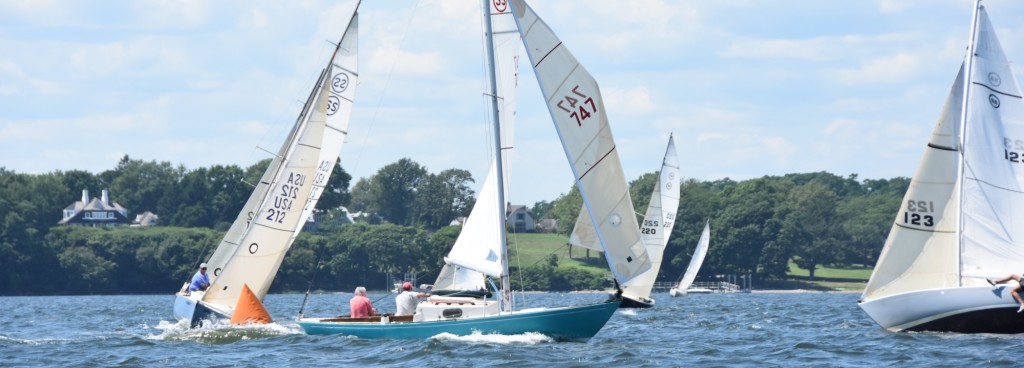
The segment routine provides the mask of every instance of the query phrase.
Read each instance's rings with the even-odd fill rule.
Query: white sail
[[[500,237],[504,237],[504,217],[500,213],[500,203],[497,191],[497,177],[496,166],[492,165],[490,170],[475,204],[448,256],[444,259],[448,263],[480,272],[493,277],[500,277],[502,273],[502,266],[503,251],[500,247],[501,241]]]
[[[961,67],[908,190],[862,299],[868,301],[911,291],[986,285],[983,277],[999,277],[1024,270],[1024,231],[1018,224],[1024,217],[1024,112],[1019,89],[984,8],[979,6],[973,52],[973,66],[965,87],[966,67]],[[964,136],[960,134],[962,116],[966,116]],[[963,157],[962,165],[957,164],[961,153]],[[962,190],[956,185],[960,179],[963,184]]]
[[[433,293],[440,290],[451,291],[476,291],[487,290],[485,277],[482,273],[465,268],[449,264],[445,264],[439,274],[431,289]]]
[[[357,67],[358,16],[354,15],[335,52],[331,65],[323,72],[331,78],[331,92],[328,103],[327,131],[325,131],[317,175],[314,178],[314,188],[307,201],[299,223],[303,224],[314,208],[330,175],[344,141],[355,95],[356,83],[358,76]],[[209,269],[208,276],[212,284],[220,276],[228,259],[235,253],[242,236],[248,228],[259,207],[266,195],[274,175],[280,170],[281,158],[285,156],[302,120],[306,119],[309,111],[308,104],[314,102],[314,97],[319,95],[322,89],[321,83],[317,83],[299,117],[266,170],[254,187],[253,191],[237,217],[211,256],[206,262]],[[301,225],[295,232],[301,231]]]
[[[327,99],[326,126],[323,137],[318,164],[317,171],[312,180],[312,189],[304,207],[299,223],[304,224],[313,211],[327,184],[347,135],[358,79],[357,59],[358,39],[358,14],[352,18],[336,50],[330,64],[326,70],[330,79],[329,86],[329,94]],[[301,225],[296,231],[296,236],[301,229]]]
[[[685,272],[678,284],[676,288],[680,291],[685,291],[691,286],[695,279],[704,260],[708,250],[710,239],[710,231],[709,222],[707,222],[702,232],[697,245]]]
[[[674,138],[670,136],[659,174],[658,181],[654,188],[644,217],[641,223],[641,237],[651,261],[651,268],[637,277],[624,284],[625,288],[623,295],[635,300],[639,298],[649,299],[661,265],[663,253],[675,224],[675,218],[679,203],[680,183],[678,158],[674,144]],[[569,241],[570,245],[579,246],[593,250],[601,251],[595,228],[584,206],[581,210]]]
[[[597,83],[581,65],[546,24],[521,0],[511,0],[518,27],[541,89],[585,204],[593,220],[607,261],[617,281],[622,284],[650,268],[651,263],[642,242],[626,182]]]
[[[934,127],[916,172],[913,177],[874,270],[863,294],[864,300],[920,289],[956,286],[958,273],[957,256],[957,192],[956,188],[957,132],[963,88],[963,67],[961,67],[947,98],[941,114]]]
[[[500,278],[502,271],[501,261],[505,257],[500,238],[505,236],[503,227],[504,217],[500,215],[496,166],[492,163],[482,186],[476,202],[445,262],[460,267],[445,267],[435,282],[434,289],[459,290],[478,290],[485,287],[483,274]],[[494,71],[496,84],[492,87],[488,78],[488,90],[494,90],[497,94],[498,125],[501,129],[500,136],[504,197],[508,199],[510,183],[510,156],[513,145],[518,83],[517,76],[520,40],[512,13],[505,2],[486,2],[491,6],[489,19],[491,30],[490,35],[493,46],[494,65],[487,66]],[[469,286],[465,289],[447,289],[453,285]],[[474,270],[480,273],[474,275]]]
[[[240,244],[225,266],[224,273],[213,282],[203,298],[204,302],[229,310],[236,305],[243,285],[247,285],[260,300],[264,297],[293,239],[296,228],[302,226],[300,220],[305,202],[312,188],[312,179],[316,172],[325,124],[329,92],[329,79],[325,79],[323,87],[306,123],[299,130],[278,172],[251,225],[242,238]]]
[[[235,251],[243,234],[247,230],[261,203],[266,195],[274,175],[279,170],[281,163],[281,158],[287,153],[288,145],[294,138],[296,131],[300,124],[296,123],[279,150],[277,155],[272,159],[266,170],[254,187],[253,191],[237,217],[209,259],[206,263],[210,271],[207,274],[212,284],[220,276],[228,260]]]
[[[969,96],[965,127],[962,215],[962,283],[978,283],[980,277],[998,277],[1011,273],[1019,273],[1024,267],[1024,203],[1024,102],[1014,74],[983,7],[978,18],[978,33],[974,51],[974,66],[968,92]]]
[[[663,254],[674,226],[680,199],[680,188],[679,165],[674,143],[674,139],[670,136],[659,175],[659,180],[651,196],[647,210],[640,227],[641,237],[647,253],[650,258],[651,268],[631,280],[623,284],[623,295],[635,299],[649,299],[655,282],[661,267]]]

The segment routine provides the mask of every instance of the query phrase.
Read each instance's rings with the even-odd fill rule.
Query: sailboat
[[[689,293],[709,293],[713,291],[705,288],[690,288],[703,262],[708,250],[710,238],[710,231],[709,222],[706,222],[705,226],[702,232],[697,245],[685,272],[676,286],[670,288],[669,293],[672,297]]]
[[[187,320],[193,328],[205,320],[230,319],[234,314],[236,307],[252,301],[243,299],[243,289],[248,288],[257,300],[263,300],[287,251],[312,212],[328,181],[347,133],[358,76],[357,63],[358,13],[354,11],[347,28],[316,83],[286,139],[274,157],[239,214],[209,259],[205,263],[209,270],[210,285],[205,291],[189,291],[189,281],[175,294],[174,315],[178,320]]]
[[[1024,113],[1020,90],[984,7],[979,0],[974,5],[970,39],[966,55],[905,196],[875,268],[858,304],[877,324],[890,331],[931,331],[973,333],[1024,333],[1024,319],[1010,293],[1018,285],[992,288],[985,278],[997,278],[1024,270],[1024,228],[1018,224],[1024,208]]]
[[[663,253],[675,224],[676,213],[680,200],[680,189],[679,166],[673,137],[670,135],[660,171],[658,183],[654,189],[640,228],[643,243],[651,262],[651,268],[632,280],[620,283],[622,303],[620,308],[650,308],[656,303],[651,294],[661,265]],[[595,228],[584,205],[579,214],[573,232],[570,236],[569,244],[601,252],[601,247],[597,239]]]
[[[428,338],[442,333],[469,335],[475,332],[508,335],[535,332],[560,340],[587,340],[600,331],[621,303],[618,299],[588,305],[514,310],[509,283],[505,220],[505,197],[501,134],[502,117],[496,75],[495,34],[504,33],[502,25],[515,25],[529,55],[543,92],[559,86],[554,95],[545,93],[550,113],[578,180],[591,184],[595,178],[622,190],[621,195],[595,196],[593,208],[605,210],[593,216],[608,226],[598,228],[599,237],[609,240],[605,253],[624,282],[647,270],[651,265],[641,243],[620,163],[615,152],[603,105],[596,83],[548,27],[522,0],[504,1],[483,0],[488,47],[490,100],[495,128],[495,157],[475,206],[462,233],[479,230],[483,242],[468,242],[455,245],[446,259],[446,263],[501,280],[498,300],[452,296],[432,296],[418,305],[413,316],[384,315],[360,318],[337,317],[325,318],[299,317],[298,324],[309,334],[344,334],[364,338],[414,339]],[[551,96],[581,96],[571,104],[573,114],[561,114],[564,99]],[[589,185],[580,187],[585,199],[590,199]],[[598,147],[604,150],[587,150],[587,147]]]

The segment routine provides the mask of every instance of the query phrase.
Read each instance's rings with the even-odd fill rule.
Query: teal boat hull
[[[323,335],[342,334],[368,339],[425,339],[444,333],[460,336],[470,335],[476,332],[487,334],[513,335],[533,332],[542,334],[560,341],[586,341],[598,333],[619,307],[620,301],[616,300],[598,304],[542,309],[531,309],[493,316],[435,321],[382,323],[376,322],[323,322],[315,318],[307,318],[299,319],[298,323],[308,335]]]

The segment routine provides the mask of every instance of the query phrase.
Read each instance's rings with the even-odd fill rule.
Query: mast
[[[498,216],[500,235],[501,264],[502,272],[500,281],[501,285],[502,311],[511,312],[511,297],[507,251],[507,240],[505,222],[506,204],[504,194],[504,177],[501,154],[502,153],[500,115],[498,107],[496,68],[496,62],[494,52],[493,32],[491,21],[491,0],[483,0],[485,24],[485,32],[487,48],[488,77],[490,82],[490,103],[492,110],[496,174],[497,178]]]
[[[964,219],[963,215],[964,187],[966,153],[965,146],[967,139],[967,124],[968,110],[970,98],[969,94],[973,73],[975,46],[977,35],[978,20],[981,7],[981,0],[975,0],[974,5],[971,28],[965,63],[965,73],[963,85],[963,97],[961,107],[959,147],[959,158],[957,166],[958,206],[957,210],[958,226],[957,230],[958,242],[958,251],[957,255],[958,269],[957,286],[963,286],[963,235]]]

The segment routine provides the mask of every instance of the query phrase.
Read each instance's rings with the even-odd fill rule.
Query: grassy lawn
[[[559,259],[559,268],[574,267],[603,271],[607,271],[602,255],[598,252],[590,251],[590,257],[594,262],[588,264],[579,260],[587,252],[583,249],[573,249],[573,255],[577,259],[569,259],[568,246],[566,245],[568,240],[566,236],[555,234],[544,234],[522,233],[520,234],[510,234],[508,244],[511,252],[509,264],[513,266],[528,267],[532,266],[543,260],[551,254],[555,254]],[[601,265],[601,268],[594,265]]]
[[[824,267],[819,265],[815,273],[815,278],[837,278],[863,280],[866,282],[870,277],[873,268],[860,266],[853,266],[837,268]],[[809,271],[798,267],[794,262],[790,261],[788,275],[800,277],[809,277]]]

